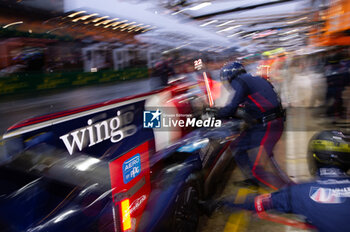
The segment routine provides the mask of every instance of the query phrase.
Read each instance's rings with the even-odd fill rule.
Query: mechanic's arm
[[[236,80],[233,80],[231,83],[232,88],[236,91],[235,92],[233,98],[232,97],[231,102],[224,107],[218,110],[216,117],[221,118],[226,118],[234,115],[236,110],[240,103],[242,103],[247,95],[248,95],[247,90],[241,83]]]
[[[305,214],[305,209],[303,209],[303,206],[298,206],[300,207],[293,206],[297,201],[293,201],[291,191],[293,187],[287,187],[279,191],[269,194],[257,195],[259,194],[252,194],[247,196],[245,201],[241,204],[236,204],[231,202],[227,204],[222,200],[220,206],[224,206],[236,208],[244,209],[256,212],[259,218],[286,225],[308,230],[310,229],[314,230],[316,228],[307,222],[303,222],[298,220],[291,219],[276,215],[277,214],[270,214],[264,211],[273,209],[280,212],[285,213],[293,213],[302,215]],[[295,189],[292,190],[295,191]]]
[[[255,211],[258,213],[263,212],[266,210],[274,209],[280,212],[287,213],[292,213],[292,202],[291,198],[290,187],[285,187],[287,188],[282,189],[279,191],[269,194],[265,194],[257,196],[254,199],[254,203]]]

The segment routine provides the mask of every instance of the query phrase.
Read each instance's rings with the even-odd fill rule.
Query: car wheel
[[[190,184],[186,184],[179,193],[176,198],[174,211],[173,212],[173,218],[171,228],[172,231],[181,232],[191,232],[196,231],[199,219],[200,214],[199,213],[198,204],[199,196],[198,191],[195,186],[196,185]]]

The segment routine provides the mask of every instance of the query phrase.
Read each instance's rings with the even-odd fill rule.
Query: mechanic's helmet
[[[241,74],[246,73],[246,71],[244,67],[241,63],[237,62],[231,62],[224,65],[221,70],[220,77],[222,81],[226,81],[230,82],[234,79]]]
[[[328,131],[320,131],[312,137],[309,142],[308,153],[308,160],[309,170],[312,175],[316,175],[319,168],[326,167],[337,167],[346,172],[350,167],[350,137],[346,136],[340,131]]]

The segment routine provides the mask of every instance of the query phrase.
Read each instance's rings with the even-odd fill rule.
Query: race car
[[[187,114],[195,114],[194,107],[201,104],[203,96],[191,85],[178,83],[161,90],[139,95],[100,103],[28,119],[11,126],[3,136],[1,143],[0,190],[0,228],[4,231],[55,231],[59,232],[68,231],[195,231],[200,214],[196,202],[212,195],[218,186],[218,181],[232,164],[232,146],[239,134],[238,123],[232,122],[223,123],[218,127],[207,126],[199,128],[197,123],[191,124],[199,118],[190,119],[190,128],[176,126],[171,129],[164,129],[155,124],[145,122],[148,113],[152,117],[150,121],[160,118],[160,107],[164,112],[170,109],[179,120]]]

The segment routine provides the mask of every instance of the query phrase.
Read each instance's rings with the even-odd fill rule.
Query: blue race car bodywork
[[[0,226],[5,231],[161,231],[167,229],[173,231],[187,231],[196,229],[199,214],[196,205],[197,200],[211,195],[223,173],[231,163],[232,155],[229,146],[239,134],[235,123],[227,123],[219,128],[200,128],[180,132],[181,137],[175,137],[166,148],[158,149],[156,132],[152,129],[143,127],[143,114],[150,98],[157,97],[165,91],[173,91],[172,87],[164,90],[127,98],[115,100],[68,111],[64,111],[23,121],[9,128],[3,139],[0,172]],[[178,110],[190,109],[190,105],[175,104]]]

